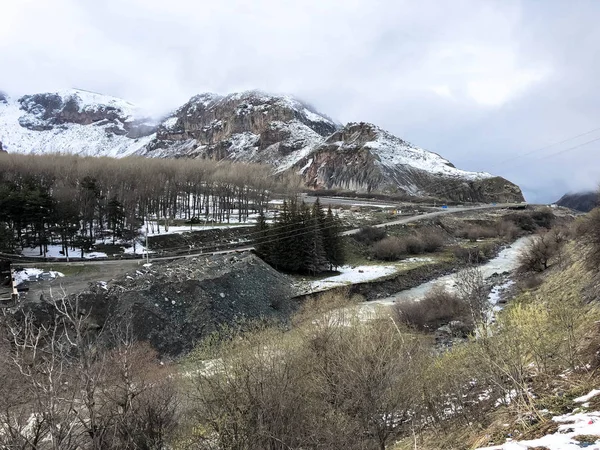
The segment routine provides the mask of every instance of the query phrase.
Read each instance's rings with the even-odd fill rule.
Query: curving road
[[[514,203],[505,203],[501,204],[487,205],[472,207],[449,207],[446,209],[441,209],[437,211],[404,218],[376,225],[373,227],[380,228],[384,228],[390,226],[404,224],[422,220],[428,219],[442,215],[447,215],[447,214],[471,211],[489,209],[500,209],[508,207],[523,206],[522,204]],[[346,231],[340,234],[346,236],[355,234],[360,231],[360,228]]]

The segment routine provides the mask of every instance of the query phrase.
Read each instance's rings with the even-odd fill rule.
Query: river
[[[435,286],[440,285],[451,292],[455,290],[458,273],[443,276],[422,284],[414,288],[398,292],[388,297],[363,303],[360,307],[361,316],[373,313],[381,306],[389,306],[399,302],[413,300],[417,301],[421,299]],[[520,253],[531,240],[531,235],[518,239],[509,246],[505,248],[494,258],[479,267],[485,280],[489,280],[494,274],[512,273],[517,267]],[[503,289],[507,288],[512,282],[502,278],[499,284],[493,286],[490,296],[491,303],[496,303]]]

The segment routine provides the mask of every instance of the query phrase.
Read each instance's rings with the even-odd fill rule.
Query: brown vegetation
[[[390,236],[376,242],[372,247],[373,254],[377,259],[390,261],[397,260],[406,255],[417,255],[425,253],[432,253],[440,249],[444,244],[444,238],[439,232],[431,231],[422,231],[417,234],[403,237]]]
[[[588,214],[577,223],[575,228],[577,236],[584,246],[584,254],[587,265],[590,270],[597,271],[600,267],[600,208],[596,208]]]
[[[158,365],[154,351],[149,346],[134,342],[128,325],[124,323],[105,328],[100,334],[94,332],[87,316],[79,309],[77,302],[61,298],[47,305],[53,312],[54,320],[40,325],[33,316],[4,317],[0,326],[2,343],[0,350],[0,380],[6,380],[0,400],[0,447],[30,450],[121,449],[163,449],[175,428],[177,400],[170,369]]]
[[[563,249],[567,240],[568,232],[560,228],[555,228],[549,231],[543,231],[534,236],[519,257],[519,270],[522,272],[542,272],[548,269],[553,263],[562,261],[563,255]]]
[[[160,222],[164,223],[166,230],[176,217],[192,223],[210,221],[229,222],[232,218],[244,223],[251,212],[263,211],[273,192],[293,193],[298,186],[296,177],[288,177],[277,179],[271,176],[271,168],[259,165],[230,163],[224,161],[133,158],[87,158],[59,155],[44,156],[9,154],[1,153],[0,158],[0,233],[5,225],[14,231],[19,246],[39,246],[41,256],[52,239],[61,242],[66,256],[71,247],[92,247],[95,239],[110,236],[132,241],[143,224],[160,229]],[[0,242],[0,248],[11,248],[13,244]]]
[[[457,295],[447,292],[442,286],[436,286],[422,299],[418,301],[396,303],[395,308],[397,317],[400,322],[423,331],[432,331],[443,325],[450,323],[452,321],[460,321],[464,323],[470,323],[472,328],[471,316],[468,305],[464,300]]]

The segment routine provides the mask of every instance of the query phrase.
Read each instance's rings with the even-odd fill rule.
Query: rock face
[[[573,209],[577,211],[588,212],[597,207],[600,206],[600,197],[598,192],[590,191],[589,192],[571,193],[566,194],[559,200],[556,203],[561,206]]]
[[[288,96],[278,96],[268,95],[258,91],[251,91],[222,97],[214,94],[203,94],[194,97],[161,124],[156,134],[156,138],[139,153],[146,156],[159,157],[197,157],[222,159],[271,164],[278,168],[290,166],[296,161],[336,130],[336,126],[332,120],[316,112],[309,106]]]
[[[213,94],[196,95],[160,123],[135,118],[140,115],[131,104],[122,100],[84,91],[72,90],[64,92],[24,96],[16,102],[7,97],[4,103],[0,103],[0,139],[8,151],[28,153],[67,152],[87,155],[208,158],[273,165],[275,173],[294,172],[301,175],[307,187],[367,192],[402,193],[413,196],[430,196],[461,201],[523,201],[520,188],[506,180],[481,172],[470,172],[458,169],[439,155],[414,146],[371,124],[351,123],[343,127],[305,103],[288,96],[271,95],[256,90],[224,96]]]
[[[522,201],[523,197],[519,187],[504,179],[482,172],[470,172],[459,169],[438,154],[421,149],[394,136],[374,125],[366,123],[350,123],[327,138],[325,142],[293,166],[302,174],[307,185],[315,188],[352,190],[360,192],[373,192],[403,193],[418,196],[436,196],[461,201]]]

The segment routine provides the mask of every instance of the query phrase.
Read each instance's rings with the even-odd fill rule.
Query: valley
[[[0,388],[0,411],[8,411],[0,427],[0,447],[38,436],[45,442],[77,442],[72,450],[128,447],[155,435],[156,443],[142,448],[160,450],[286,448],[379,449],[500,448],[506,437],[530,438],[533,429],[541,436],[557,409],[541,401],[560,387],[556,374],[569,386],[568,411],[576,410],[574,395],[596,385],[595,362],[579,345],[584,341],[595,347],[592,323],[598,316],[593,301],[597,277],[574,258],[578,252],[593,260],[596,224],[594,213],[584,217],[562,206],[527,204],[518,186],[488,173],[460,170],[438,154],[421,149],[370,123],[340,124],[295,98],[252,91],[229,95],[199,94],[166,117],[151,120],[126,101],[74,89],[0,101],[0,258],[2,262],[0,378],[13,380]],[[560,278],[564,272],[577,281],[576,294]],[[498,428],[497,413],[508,423],[511,433]],[[562,304],[546,294],[558,290]]]

